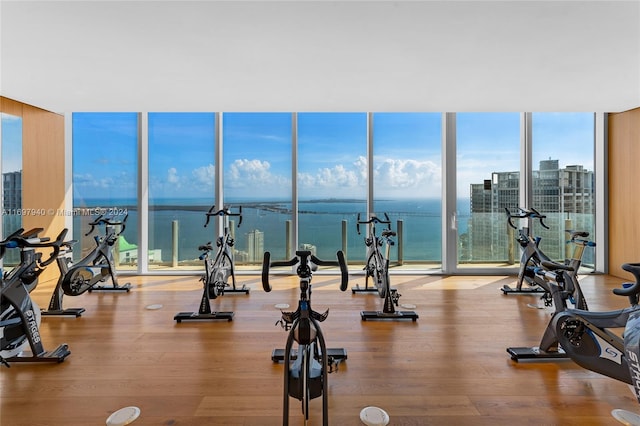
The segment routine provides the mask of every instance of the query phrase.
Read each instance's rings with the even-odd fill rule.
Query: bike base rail
[[[342,348],[327,348],[327,356],[335,361],[347,359],[347,353],[346,349]],[[273,349],[271,358],[274,363],[282,362],[285,358],[285,349]],[[292,350],[290,356],[291,361],[297,359],[297,351]]]
[[[412,320],[414,323],[420,317],[416,312],[412,311],[396,311],[392,313],[386,313],[382,311],[361,311],[361,317],[363,321],[370,320]]]
[[[117,291],[115,292],[120,291],[129,292],[133,286],[129,283],[127,283],[123,285],[119,285],[111,284],[113,285],[94,286],[90,288],[87,290],[89,293],[97,291],[112,291],[110,292]]]
[[[533,360],[537,359],[541,360],[550,359],[569,359],[569,357],[562,348],[558,348],[558,351],[550,352],[546,352],[542,350],[538,347],[511,347],[506,349],[510,355],[512,360],[516,361],[525,360]]]
[[[48,351],[38,355],[34,355],[31,351],[24,351],[19,355],[7,358],[4,358],[4,361],[10,363],[23,362],[36,363],[49,362],[60,363],[64,361],[67,356],[71,353],[67,344],[62,344],[52,351]]]
[[[42,316],[69,316],[80,317],[85,310],[85,308],[65,308],[65,309],[40,311]]]
[[[183,321],[195,321],[218,320],[223,320],[232,321],[233,315],[234,317],[234,312],[214,312],[206,314],[199,313],[193,312],[180,312],[174,316],[174,320],[180,323]]]

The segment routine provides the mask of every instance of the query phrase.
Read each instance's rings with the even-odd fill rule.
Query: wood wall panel
[[[621,269],[621,264],[628,262],[640,262],[640,197],[638,196],[640,187],[640,108],[624,112],[609,115],[609,154],[608,158],[609,198],[609,273],[615,276],[626,278],[631,278],[630,274]]]
[[[65,217],[56,213],[64,208],[65,186],[65,172],[66,168],[64,150],[64,116],[6,98],[0,98],[0,111],[22,117],[23,155],[23,209],[37,209],[45,214],[34,216],[23,216],[23,228],[44,227],[43,235],[53,238],[65,227]],[[41,281],[57,279],[58,273],[56,266],[52,265],[41,275]]]
[[[23,104],[19,102],[6,98],[0,96],[0,112],[10,114],[16,116],[22,117],[23,113]]]

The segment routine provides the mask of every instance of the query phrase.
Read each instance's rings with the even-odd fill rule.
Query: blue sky
[[[301,198],[366,198],[367,115],[363,113],[298,113],[298,185]],[[289,198],[291,190],[291,113],[225,113],[222,124],[225,195],[229,197]],[[432,113],[374,113],[374,183],[377,198],[441,197],[441,115]],[[151,198],[213,197],[214,181],[214,115],[209,113],[159,113],[149,115],[149,185]],[[136,113],[93,114],[73,114],[74,132],[74,184],[76,197],[82,198],[136,196],[137,117]],[[470,183],[480,183],[495,171],[516,171],[519,167],[519,113],[464,113],[457,116],[458,190],[460,197],[467,197]],[[593,114],[578,113],[534,114],[534,170],[541,159],[560,159],[560,165],[580,164],[593,171]]]
[[[21,118],[7,114],[1,113],[2,127],[2,169],[3,173],[22,170],[22,122]]]

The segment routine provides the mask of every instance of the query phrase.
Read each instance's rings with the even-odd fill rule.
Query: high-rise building
[[[2,204],[3,208],[2,223],[2,232],[4,237],[22,227],[22,171],[14,171],[12,172],[3,173],[3,177]],[[15,251],[10,251],[5,254],[4,261],[5,265],[12,265],[19,263],[19,254]]]
[[[248,260],[251,262],[262,262],[264,254],[264,232],[254,229],[247,234],[247,244]]]
[[[564,230],[569,227],[575,230],[592,231],[595,204],[593,186],[594,174],[580,165],[570,165],[560,169],[558,160],[549,159],[539,162],[539,169],[533,172],[533,207],[542,214],[547,216],[544,223],[552,229],[546,229],[534,222],[533,227],[534,236],[542,236],[542,248],[546,254],[558,260],[565,259],[566,236]],[[509,256],[509,247],[513,247],[515,236],[508,226],[505,208],[516,214],[520,205],[519,196],[520,172],[493,172],[490,180],[485,180],[483,184],[471,184],[470,191],[471,215],[468,228],[468,246],[462,252],[469,258],[462,258],[463,261],[506,261]],[[519,221],[514,221],[515,226],[519,226]]]
[[[309,251],[314,255],[317,255],[317,248],[315,245],[308,243],[302,243],[304,244],[300,244],[299,248],[300,250]]]
[[[13,212],[22,208],[22,171],[15,171],[13,172],[3,173],[3,207],[6,212]]]

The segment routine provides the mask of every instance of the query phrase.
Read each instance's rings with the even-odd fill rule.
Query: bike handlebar
[[[632,284],[625,288],[617,288],[613,289],[613,293],[617,295],[626,296],[636,296],[640,294],[640,263],[626,263],[622,265],[622,269],[629,272],[634,275],[635,281],[634,283],[624,283],[627,284]]]
[[[215,212],[212,212],[216,206],[214,204],[209,210],[206,214],[206,221],[204,227],[206,227],[209,223],[211,216],[234,216],[240,218],[237,227],[239,228],[242,222],[242,208],[240,205],[238,213],[233,213],[230,211],[230,207],[226,207]]]
[[[368,221],[361,221],[360,218],[360,213],[358,213],[357,218],[356,224],[357,230],[358,235],[360,235],[360,225],[363,224],[369,224],[373,223],[373,224],[377,223],[384,224],[388,225],[388,229],[391,229],[391,222],[389,217],[387,213],[385,211],[384,215],[386,219],[384,221],[380,219],[374,214],[372,214],[372,215]]]
[[[46,266],[53,262],[59,255],[60,250],[62,246],[66,244],[64,240],[67,234],[68,230],[67,228],[64,228],[58,235],[54,241],[48,244],[42,245],[42,247],[53,247],[53,250],[50,256],[47,260],[40,262],[40,266]]]
[[[518,229],[513,223],[511,219],[516,218],[520,219],[527,218],[538,219],[541,225],[547,229],[551,229],[543,222],[546,216],[539,213],[536,209],[532,208],[528,210],[518,207],[519,212],[518,214],[512,213],[506,206],[505,209],[508,220],[508,224],[514,229]]]
[[[337,261],[330,261],[322,260],[313,255],[310,251],[296,251],[296,257],[286,261],[270,261],[270,252],[264,252],[262,272],[262,281],[264,292],[270,292],[272,287],[269,281],[269,271],[270,267],[279,267],[299,265],[297,269],[297,275],[302,278],[309,278],[312,274],[313,266],[339,266],[341,273],[340,291],[345,291],[348,285],[348,270],[343,252],[339,251],[336,253]]]
[[[24,248],[28,247],[33,248],[53,248],[53,250],[49,257],[44,261],[39,262],[40,266],[46,266],[53,262],[58,256],[60,251],[60,247],[64,244],[64,239],[69,229],[64,228],[53,242],[49,237],[38,237],[34,233],[35,229],[28,232],[24,233],[22,227],[20,230],[15,232],[9,237],[0,243],[2,256],[4,254],[5,248]]]
[[[126,225],[126,221],[128,217],[128,212],[121,221],[114,221],[114,217],[106,217],[101,213],[96,219],[89,223],[91,229],[84,235],[87,236],[91,234],[95,229],[95,227],[103,224],[105,225],[118,226],[122,226],[120,230],[117,235],[119,235],[123,233],[125,229]]]

